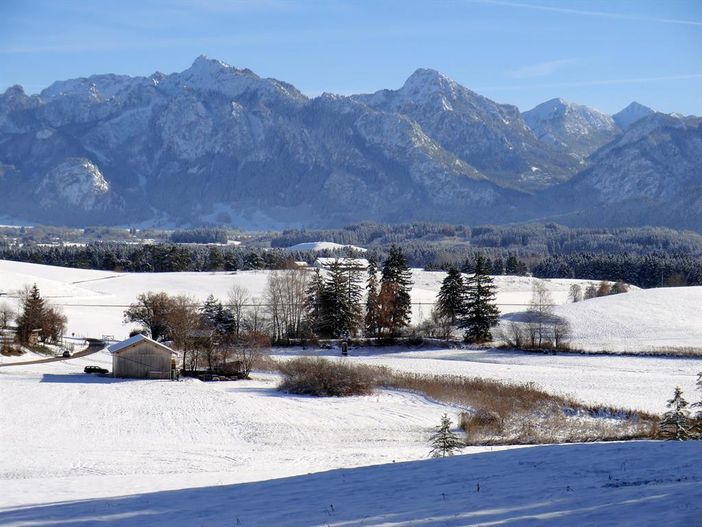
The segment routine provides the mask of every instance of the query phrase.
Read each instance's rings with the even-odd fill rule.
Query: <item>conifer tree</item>
[[[438,295],[437,306],[437,311],[440,316],[447,319],[452,326],[456,325],[456,321],[464,310],[464,285],[461,273],[456,268],[451,267],[443,281]]]
[[[17,319],[17,330],[19,341],[24,344],[28,343],[33,330],[42,328],[43,323],[46,312],[46,307],[43,299],[36,284],[34,284],[24,297],[21,308],[21,312]]]
[[[691,438],[691,422],[688,409],[688,402],[684,399],[681,388],[676,386],[673,398],[667,402],[667,406],[670,410],[665,413],[660,423],[663,437],[673,440],[686,440]]]
[[[362,290],[358,277],[358,269],[352,266],[346,266],[336,260],[329,266],[329,274],[325,282],[321,297],[322,321],[322,333],[334,339],[348,334],[354,334],[360,325],[362,312],[361,306]]]
[[[394,337],[401,328],[409,325],[411,318],[411,301],[410,292],[412,283],[410,270],[403,252],[399,247],[392,245],[388,257],[384,262],[381,280],[381,290],[379,295],[381,328],[386,328],[389,332],[390,336]]]
[[[307,288],[305,301],[306,305],[306,309],[307,323],[312,332],[320,335],[323,331],[323,303],[324,280],[319,269],[315,269],[314,274]]]
[[[492,340],[491,328],[495,326],[499,319],[499,311],[495,303],[496,295],[496,288],[490,275],[484,258],[478,254],[475,264],[474,273],[465,280],[464,295],[464,310],[459,321],[459,326],[465,329],[464,340],[475,343],[487,342]]]
[[[366,310],[364,323],[366,336],[379,337],[380,326],[379,284],[377,274],[377,264],[374,258],[370,258],[367,271],[368,275],[366,283],[367,298],[366,299]]]
[[[431,447],[430,456],[435,458],[440,457],[444,457],[453,455],[455,451],[464,447],[463,443],[458,436],[451,431],[451,420],[445,413],[441,419],[441,423],[437,426],[435,431],[430,440]]]

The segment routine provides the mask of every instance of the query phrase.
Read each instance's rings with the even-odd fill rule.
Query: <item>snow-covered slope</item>
[[[652,109],[634,101],[628,105],[628,106],[612,116],[616,124],[623,130],[628,130],[634,123],[647,116],[656,112]]]
[[[695,348],[702,351],[702,286],[697,287],[663,288],[634,291],[624,294],[592,299],[577,303],[558,306],[555,312],[569,321],[573,329],[572,345],[576,348],[595,351],[601,350],[616,351],[662,351],[675,348]]]
[[[0,368],[1,407],[0,416],[0,479],[3,489],[0,506],[35,503],[109,495],[131,494],[168,487],[181,488],[202,482],[209,485],[261,480],[336,468],[417,459],[427,456],[427,434],[446,411],[456,420],[458,409],[431,402],[417,395],[384,390],[369,396],[327,399],[279,394],[275,388],[277,377],[261,374],[251,381],[212,383],[188,380],[182,382],[130,380],[95,377],[81,373],[85,365],[92,364],[111,368],[111,358],[106,351],[89,356],[60,362]]]
[[[324,241],[319,241],[315,242],[304,242],[288,247],[289,250],[308,251],[336,250],[343,249],[351,249],[357,251],[365,252],[366,248],[359,247],[352,245],[344,245],[332,242]]]
[[[5,525],[41,525],[69,520],[84,525],[99,517],[111,525],[141,527],[145,522],[176,527],[198,525],[213,527],[236,525],[262,526],[269,525],[296,527],[318,525],[359,527],[376,525],[442,527],[501,525],[532,525],[549,526],[582,525],[637,527],[666,525],[695,526],[702,509],[702,471],[698,463],[689,462],[700,453],[696,443],[642,443],[545,446],[347,470],[342,470],[249,484],[201,487],[128,496],[53,503],[38,507],[6,509],[0,512],[0,521]]]
[[[608,115],[586,106],[575,104],[558,98],[547,101],[524,113],[524,119],[539,139],[566,149],[585,157],[612,140],[621,132],[613,119]]]

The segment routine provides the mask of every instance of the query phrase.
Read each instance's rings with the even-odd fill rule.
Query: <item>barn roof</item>
[[[120,342],[111,345],[106,348],[111,353],[117,353],[142,341],[148,341],[165,350],[172,354],[176,354],[176,352],[169,347],[163,344],[141,334],[137,334],[130,338]]]

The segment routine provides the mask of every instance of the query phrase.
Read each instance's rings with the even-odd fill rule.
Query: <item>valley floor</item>
[[[17,526],[82,525],[173,525],[177,526],[264,525],[692,525],[699,516],[702,496],[701,442],[638,442],[506,448],[472,447],[447,460],[427,460],[429,436],[445,412],[456,422],[460,408],[431,401],[417,394],[386,390],[362,397],[322,399],[277,393],[275,375],[259,373],[252,380],[216,383],[124,380],[83,375],[85,365],[112,366],[107,352],[65,361],[0,367],[0,525]],[[348,360],[419,373],[481,377],[513,382],[531,382],[550,392],[571,395],[584,402],[662,413],[677,384],[693,402],[696,376],[702,369],[702,358],[525,354],[495,350],[399,348],[352,348]],[[34,281],[52,302],[62,305],[69,320],[69,334],[124,337],[130,328],[122,324],[123,307],[147,290],[192,295],[201,301],[211,292],[223,299],[233,284],[245,285],[252,296],[261,296],[268,274],[263,272],[150,274],[132,275],[68,269],[0,261],[0,290],[8,291]],[[702,336],[698,319],[702,287],[638,292],[557,307],[574,321],[575,338],[596,347],[606,341],[635,351],[642,336],[651,347],[684,341],[691,346]],[[505,314],[523,311],[531,295],[532,278],[498,277],[500,307]],[[414,270],[415,321],[427,316],[443,274]],[[280,360],[302,354],[338,357],[338,350],[278,348],[273,351]],[[556,302],[564,305],[571,280],[547,282]],[[632,330],[619,337],[621,324]],[[593,324],[606,320],[599,334]]]
[[[459,456],[445,460],[428,460],[428,436],[445,411],[456,421],[460,408],[435,403],[412,393],[385,391],[362,397],[322,399],[281,394],[275,390],[276,376],[257,373],[254,380],[216,383],[123,380],[82,375],[85,364],[110,366],[108,354],[102,353],[61,362],[0,368],[0,480],[0,525],[145,525],[433,525],[548,524],[647,525],[667,519],[667,524],[680,525],[697,514],[702,490],[702,470],[696,460],[702,452],[702,443],[640,442],[516,448],[469,447]],[[689,377],[701,361],[628,357],[593,368],[604,357],[579,357],[589,364],[580,369],[574,357],[525,356],[511,357],[456,350],[393,351],[371,358],[369,350],[360,349],[355,360],[441,373],[443,368],[457,368],[465,374],[480,374],[481,364],[502,369],[500,375],[525,368],[524,379],[541,371],[543,385],[553,388],[547,378],[566,380],[568,371],[595,370],[599,376],[587,381],[600,384],[600,399],[615,405],[625,392],[632,401],[637,397],[659,410],[662,402],[645,397],[643,385],[654,380],[669,386]],[[601,376],[609,368],[621,376],[605,382]],[[621,382],[629,369],[638,383]],[[578,386],[578,375],[572,375],[572,384]],[[463,359],[448,354],[467,353]]]

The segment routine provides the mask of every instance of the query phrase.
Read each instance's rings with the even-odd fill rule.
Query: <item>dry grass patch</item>
[[[516,384],[481,378],[439,375],[423,375],[397,372],[386,368],[318,358],[302,357],[284,361],[271,360],[267,366],[280,372],[283,377],[278,389],[291,393],[321,396],[366,395],[376,388],[394,389],[418,393],[436,401],[464,408],[459,424],[466,434],[466,445],[538,444],[656,438],[659,418],[651,414],[619,408],[584,404],[569,398],[548,393],[529,383]]]
[[[360,395],[365,395],[371,393],[372,389],[380,385],[381,378],[388,374],[384,369],[327,360],[320,358],[302,357],[279,363],[278,370],[283,378],[278,387],[281,391],[298,394],[330,397]]]

